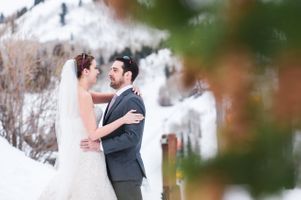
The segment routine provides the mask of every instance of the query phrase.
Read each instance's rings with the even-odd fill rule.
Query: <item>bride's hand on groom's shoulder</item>
[[[141,97],[142,97],[142,95],[140,90],[137,86],[133,86],[132,91],[137,95]]]
[[[85,151],[92,151],[96,152],[94,151],[99,152],[100,150],[100,143],[97,139],[97,141],[93,141],[90,139],[83,139],[83,141],[82,139],[80,143],[80,147],[83,151],[87,152]]]

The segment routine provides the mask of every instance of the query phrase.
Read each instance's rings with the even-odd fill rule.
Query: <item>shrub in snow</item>
[[[30,157],[44,161],[52,152],[56,150],[56,141],[54,131],[55,109],[56,109],[55,98],[53,94],[57,79],[55,77],[57,66],[61,66],[66,57],[56,57],[47,52],[51,50],[51,46],[47,49],[48,45],[43,44],[43,48],[38,42],[25,40],[15,40],[11,39],[3,41],[0,46],[0,89],[1,93],[0,98],[0,135],[4,137],[11,145],[23,151]]]

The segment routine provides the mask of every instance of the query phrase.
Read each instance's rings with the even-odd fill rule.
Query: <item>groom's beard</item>
[[[121,88],[121,87],[124,83],[124,81],[122,77],[121,79],[117,80],[115,80],[115,81],[111,79],[110,85],[113,89],[117,89],[116,90]]]

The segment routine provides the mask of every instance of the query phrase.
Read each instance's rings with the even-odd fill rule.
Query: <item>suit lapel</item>
[[[119,96],[116,99],[114,103],[110,109],[109,111],[108,109],[109,103],[108,105],[105,112],[103,123],[103,125],[107,124],[107,121],[109,117],[117,106],[119,105],[123,98],[125,96],[130,93],[132,89],[131,88],[125,91]]]
[[[107,120],[111,114],[118,105],[122,99],[122,96],[118,96],[115,101],[113,105],[111,106],[110,110],[108,110],[105,116],[105,121],[107,121]]]
[[[109,102],[106,108],[103,121],[103,125],[105,125],[106,118],[109,106],[110,102]]]

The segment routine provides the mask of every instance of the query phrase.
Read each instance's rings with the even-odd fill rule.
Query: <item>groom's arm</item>
[[[105,154],[108,154],[119,151],[129,148],[138,144],[141,139],[143,133],[144,125],[144,120],[137,124],[127,124],[123,125],[124,127],[124,133],[123,133],[119,136],[107,139],[102,141],[102,148]],[[129,99],[128,108],[136,110],[137,113],[142,113],[145,117],[145,108],[143,103],[141,99],[136,98],[133,98]]]

